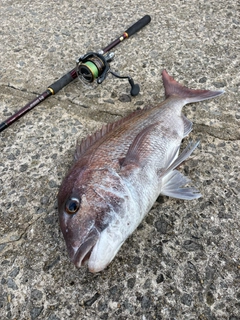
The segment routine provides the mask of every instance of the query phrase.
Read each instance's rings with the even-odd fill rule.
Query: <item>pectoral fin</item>
[[[144,158],[143,153],[143,146],[146,141],[147,137],[150,132],[157,124],[158,123],[154,123],[143,129],[135,138],[129,148],[125,157],[119,160],[119,163],[121,167],[125,167],[128,165],[142,166],[144,164],[141,162],[145,161],[142,159]]]

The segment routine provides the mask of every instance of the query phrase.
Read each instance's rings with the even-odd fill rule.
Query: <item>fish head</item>
[[[90,272],[97,272],[103,270],[111,261],[114,257],[124,241],[118,237],[110,227],[111,224],[123,207],[124,200],[118,190],[118,193],[111,191],[111,188],[116,191],[117,185],[116,178],[107,176],[107,172],[101,172],[102,178],[97,172],[91,173],[87,170],[79,174],[73,170],[64,180],[58,194],[58,206],[60,227],[66,243],[68,253],[71,261],[78,267],[88,264]]]

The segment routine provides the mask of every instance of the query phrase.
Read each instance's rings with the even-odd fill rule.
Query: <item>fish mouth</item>
[[[93,249],[98,239],[98,236],[94,233],[93,233],[84,241],[77,250],[72,259],[72,261],[76,267],[80,268],[82,266],[86,265],[89,259]]]

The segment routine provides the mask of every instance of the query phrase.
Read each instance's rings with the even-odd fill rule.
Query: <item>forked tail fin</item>
[[[176,96],[180,97],[184,99],[186,104],[189,103],[196,102],[212,98],[220,95],[224,93],[224,91],[198,90],[191,89],[184,86],[180,84],[169,75],[166,70],[163,70],[162,74],[163,82],[165,89],[165,94],[166,98],[170,97],[171,96]]]

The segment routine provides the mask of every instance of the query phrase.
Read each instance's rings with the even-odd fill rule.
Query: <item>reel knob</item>
[[[140,86],[138,84],[134,84],[134,82],[132,78],[130,77],[128,77],[128,78],[131,88],[130,94],[133,96],[137,96],[139,94],[140,90]]]

